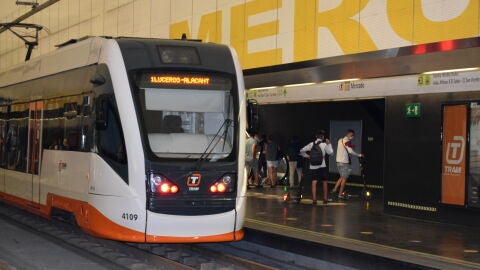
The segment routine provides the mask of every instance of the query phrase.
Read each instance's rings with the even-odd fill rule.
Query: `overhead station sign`
[[[320,83],[290,87],[285,86],[251,89],[246,91],[247,97],[256,99],[259,104],[269,104],[299,102],[326,101],[347,100],[351,99],[383,97],[401,95],[436,93],[458,91],[478,91],[478,86],[480,82],[480,72],[479,70],[464,72],[448,72],[436,74],[424,74],[382,78],[364,79],[357,79],[353,81],[330,83]],[[415,117],[419,116],[421,107],[411,105],[409,112],[408,117]]]

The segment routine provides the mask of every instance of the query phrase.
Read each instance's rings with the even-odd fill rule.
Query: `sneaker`
[[[332,190],[330,193],[330,197],[333,198],[338,197],[338,196],[337,192]]]
[[[348,198],[344,195],[342,194],[341,194],[337,196],[339,197],[337,198],[344,200]]]
[[[313,200],[312,203],[313,206],[316,206],[317,205],[317,201],[315,200]]]
[[[262,178],[260,182],[262,186],[263,185],[267,183],[266,182],[268,181],[268,178],[264,177],[266,178]]]
[[[326,205],[327,205],[329,201],[328,202],[328,198],[327,200],[323,200],[323,204]]]

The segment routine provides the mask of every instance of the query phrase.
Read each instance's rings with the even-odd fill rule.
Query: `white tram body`
[[[56,210],[72,213],[78,225],[86,231],[99,237],[132,242],[208,242],[240,240],[243,236],[242,228],[245,214],[244,135],[246,121],[243,76],[234,51],[227,46],[180,40],[90,37],[63,46],[53,52],[12,68],[0,74],[0,199],[48,218]]]

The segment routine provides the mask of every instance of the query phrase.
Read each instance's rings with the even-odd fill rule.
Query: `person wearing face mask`
[[[332,193],[335,194],[339,190],[338,198],[342,199],[346,198],[344,191],[346,182],[352,170],[351,163],[351,156],[362,157],[365,155],[354,152],[352,141],[355,133],[353,129],[348,129],[345,137],[339,139],[337,146],[336,157],[337,166],[340,176],[336,183],[334,189],[333,187]]]

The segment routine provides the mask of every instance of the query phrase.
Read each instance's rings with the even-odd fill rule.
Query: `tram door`
[[[28,135],[27,165],[27,173],[31,175],[32,189],[32,201],[38,203],[40,198],[40,168],[41,164],[42,144],[42,129],[43,121],[42,123],[44,105],[43,101],[37,101],[29,103],[29,112]]]

